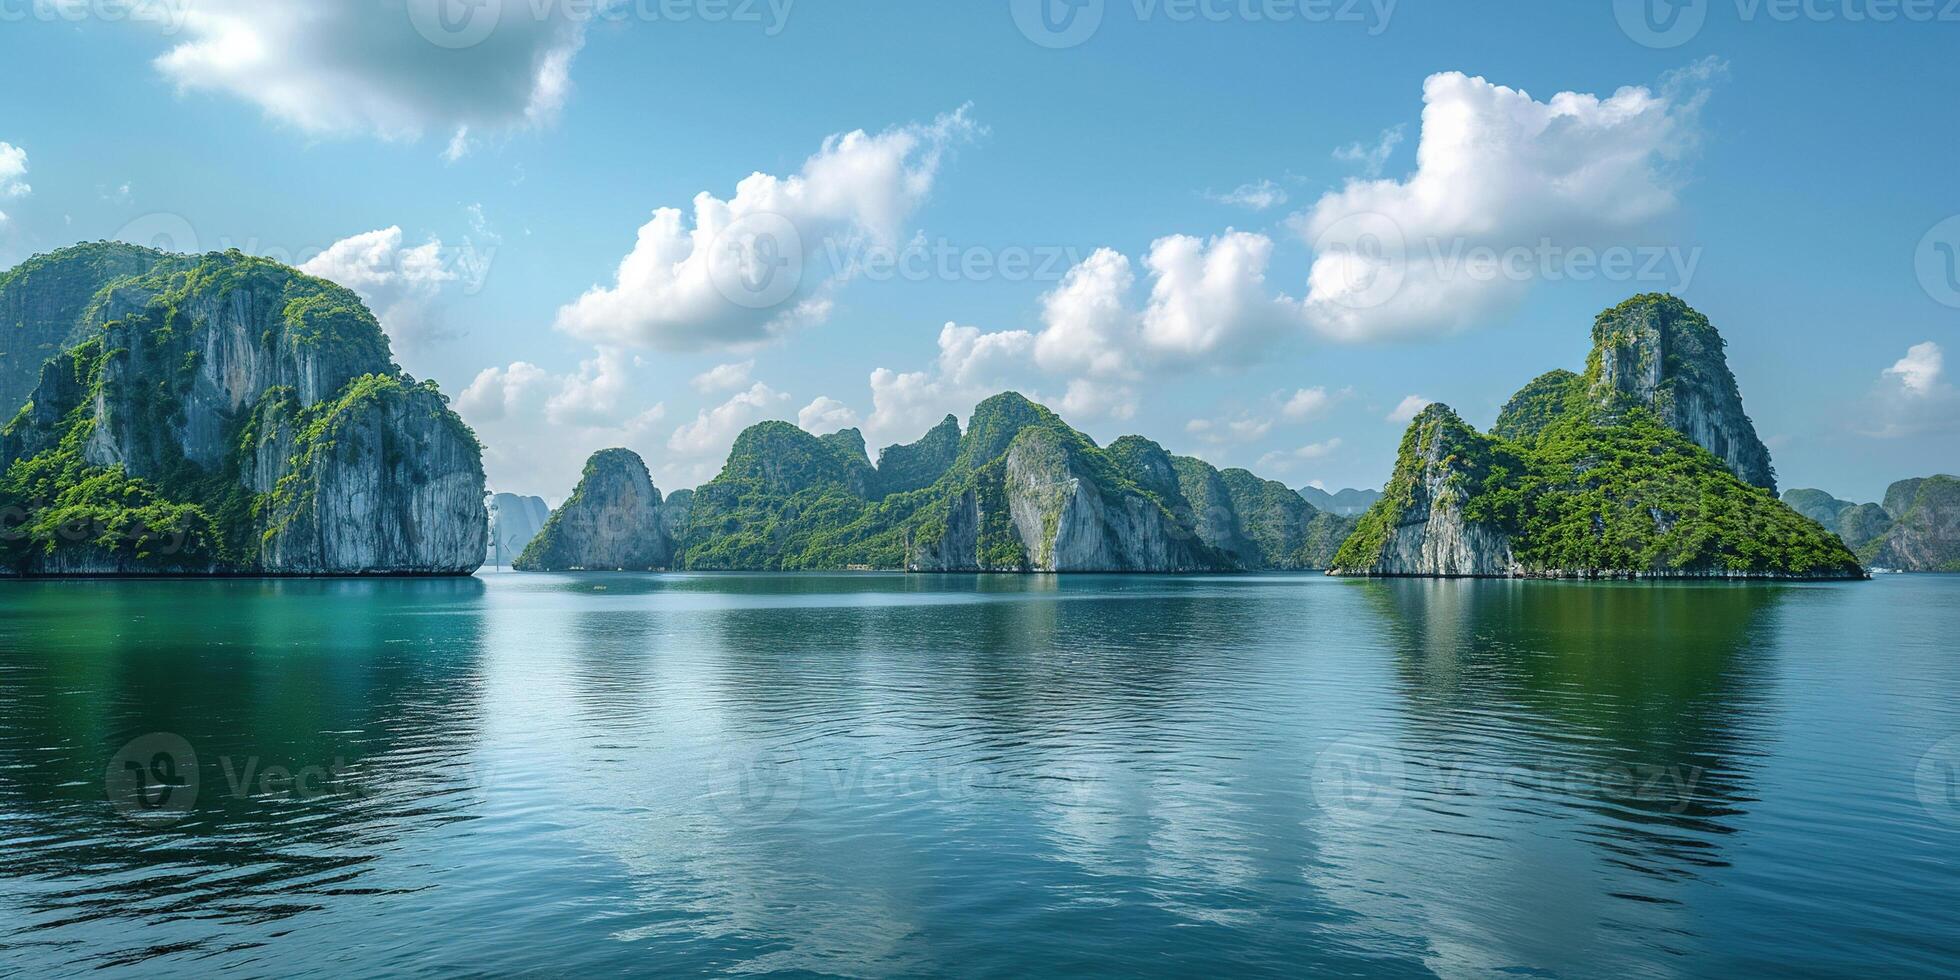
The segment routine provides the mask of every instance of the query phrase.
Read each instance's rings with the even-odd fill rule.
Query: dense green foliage
[[[1134,494],[1166,510],[1175,526],[1189,523],[1176,517],[1177,499],[1168,500],[1113,452],[1101,449],[1046,408],[1010,391],[978,404],[963,436],[951,416],[914,445],[886,448],[875,471],[866,464],[861,437],[854,430],[817,438],[785,422],[763,422],[739,436],[719,477],[695,491],[676,563],[690,569],[802,570],[853,567],[900,568],[944,542],[956,512],[971,500],[979,514],[977,554],[981,567],[1009,570],[1040,566],[1049,556],[1029,553],[1013,524],[1006,489],[1008,456],[1018,446],[1027,464],[1076,475],[1113,505]],[[935,469],[939,473],[925,486],[911,486]]]
[[[1552,371],[1533,380],[1506,404],[1490,436],[1478,432],[1445,406],[1433,405],[1419,414],[1405,435],[1383,500],[1364,514],[1334,560],[1338,568],[1351,571],[1391,568],[1474,567],[1482,575],[1505,564],[1489,542],[1508,540],[1513,571],[1545,575],[1646,574],[1861,575],[1856,559],[1834,535],[1775,498],[1770,462],[1745,415],[1723,352],[1725,343],[1706,318],[1673,296],[1644,293],[1603,312],[1595,320],[1586,374]],[[1414,557],[1404,540],[1390,556],[1400,528],[1428,522],[1436,514],[1463,525],[1463,536],[1451,539],[1452,557]],[[1735,455],[1725,460],[1682,433],[1712,428],[1712,441]]]
[[[1334,561],[1339,568],[1362,569],[1380,560],[1397,524],[1410,519],[1418,485],[1430,474],[1442,472],[1467,521],[1491,525],[1510,535],[1517,562],[1530,574],[1561,574],[1638,571],[1652,574],[1744,572],[1801,575],[1858,573],[1857,561],[1837,538],[1775,499],[1768,491],[1741,481],[1718,458],[1668,426],[1647,409],[1622,406],[1616,413],[1568,413],[1541,430],[1535,443],[1515,443],[1478,433],[1444,406],[1430,406],[1408,430],[1384,500],[1364,516]]]
[[[886,447],[880,452],[877,465],[881,494],[903,493],[928,487],[937,482],[952,465],[959,452],[962,435],[956,416],[949,415],[919,440],[911,444]]]
[[[80,308],[80,337],[38,374],[34,397],[0,433],[0,505],[10,516],[0,559],[17,570],[38,562],[61,566],[57,553],[74,550],[87,564],[192,571],[248,569],[259,560],[260,547],[305,508],[313,491],[314,461],[334,451],[343,426],[383,402],[416,396],[471,446],[476,439],[430,383],[417,385],[392,366],[385,334],[353,293],[341,287],[235,251],[193,258],[107,244],[79,247],[33,260],[7,274],[6,284],[53,278],[97,291],[82,302],[71,295],[39,294],[30,305],[57,315]],[[305,408],[292,387],[273,385],[238,410],[220,409],[217,462],[186,459],[187,407],[204,356],[207,315],[220,308],[236,320],[265,325],[257,341],[266,349],[304,350],[328,396]],[[267,447],[285,453],[283,477],[266,493],[253,492],[243,475]],[[91,441],[113,447],[113,466],[89,463]]]
[[[1563,368],[1544,374],[1530,382],[1506,403],[1492,429],[1492,434],[1502,439],[1526,442],[1533,441],[1548,426],[1562,417],[1573,404],[1575,392],[1583,397],[1583,385],[1580,376]]]

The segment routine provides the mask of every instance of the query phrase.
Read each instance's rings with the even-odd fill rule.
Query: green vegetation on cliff
[[[1797,489],[1785,492],[1784,502],[1833,532],[1870,567],[1901,571],[1960,571],[1960,477],[1938,475],[1897,481],[1888,488],[1882,505],[1873,503],[1854,504],[1816,489]]]
[[[265,260],[230,251],[199,257],[174,256],[123,244],[75,247],[30,261],[0,279],[6,309],[36,318],[42,332],[65,330],[64,348],[32,366],[31,398],[0,431],[0,507],[8,516],[0,543],[0,562],[8,571],[243,571],[262,566],[266,546],[307,509],[348,420],[372,420],[378,412],[434,415],[426,424],[476,451],[475,438],[431,383],[416,384],[394,368],[382,329],[351,291]],[[16,385],[26,365],[0,361],[0,374]],[[317,389],[310,406],[298,392],[298,384]]]
[[[1767,454],[1756,441],[1720,352],[1724,344],[1707,320],[1672,297],[1648,295],[1601,313],[1586,376],[1554,371],[1532,381],[1507,404],[1491,436],[1480,433],[1443,405],[1422,412],[1405,435],[1385,498],[1365,514],[1334,560],[1342,571],[1411,574],[1597,574],[1857,576],[1858,561],[1838,539],[1775,498]],[[1698,437],[1735,454],[1725,459],[1697,441]]]

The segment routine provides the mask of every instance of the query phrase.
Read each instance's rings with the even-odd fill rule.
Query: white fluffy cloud
[[[1883,372],[1884,377],[1894,379],[1906,395],[1916,397],[1925,397],[1934,393],[1943,373],[1943,351],[1937,343],[1929,341],[1911,346],[1905,356]]]
[[[572,487],[545,481],[575,479],[590,452],[620,446],[642,450],[650,466],[658,466],[660,459],[643,451],[655,428],[667,416],[664,402],[642,407],[632,375],[638,364],[621,352],[602,350],[572,373],[557,375],[527,361],[484,370],[457,396],[456,408],[483,438],[487,473],[492,487],[556,497],[569,493]]]
[[[1134,316],[1126,307],[1126,297],[1136,281],[1128,258],[1110,248],[1099,249],[1067,272],[1061,284],[1042,297],[1042,318],[1045,326],[1036,342],[1036,359],[1046,370],[1106,376],[1127,376],[1134,373]]]
[[[1708,62],[1671,77],[1659,92],[1627,86],[1606,97],[1564,91],[1541,103],[1526,93],[1453,71],[1427,78],[1416,170],[1405,180],[1358,180],[1324,196],[1293,223],[1316,251],[1304,306],[1309,322],[1323,333],[1345,340],[1461,329],[1522,294],[1536,270],[1516,274],[1463,260],[1477,249],[1592,248],[1621,244],[1676,207],[1680,157],[1695,144],[1696,118],[1705,95],[1694,87],[1720,69]]]
[[[1411,394],[1402,399],[1392,411],[1385,417],[1387,422],[1405,424],[1413,420],[1425,408],[1434,403],[1432,400],[1420,395]]]
[[[470,139],[551,120],[568,97],[570,67],[584,40],[586,19],[567,3],[536,6],[528,0],[479,0],[469,5],[447,0],[407,0],[390,10],[349,3],[289,4],[247,0],[181,0],[168,8],[182,19],[170,36],[183,39],[155,61],[157,69],[183,91],[219,92],[255,103],[270,117],[316,135],[371,133],[390,139],[415,139],[432,130],[448,140],[452,157],[467,149]]]
[[[855,273],[847,261],[831,262],[831,256],[854,254],[856,244],[868,242],[891,247],[930,191],[947,147],[977,132],[963,108],[927,124],[899,127],[874,135],[861,130],[829,138],[796,174],[784,178],[757,172],[742,180],[727,201],[704,192],[695,196],[691,223],[678,208],[659,208],[639,231],[635,246],[620,263],[611,286],[596,286],[557,313],[557,328],[596,343],[687,350],[740,348],[770,339],[794,326],[821,321],[829,314],[831,292]]]
[[[828,396],[820,396],[798,411],[798,427],[815,434],[822,435],[858,425],[859,420],[856,412],[843,402]]]
[[[1342,446],[1342,439],[1332,438],[1324,441],[1312,443],[1292,450],[1276,451],[1264,454],[1260,459],[1258,465],[1263,470],[1290,471],[1297,463],[1324,459],[1331,455]]]
[[[1249,360],[1270,346],[1276,332],[1287,324],[1283,307],[1266,289],[1265,274],[1273,244],[1266,236],[1229,230],[1207,242],[1191,236],[1171,236],[1155,241],[1145,263],[1154,278],[1149,302],[1141,318],[1141,337],[1145,347],[1158,355],[1178,359],[1220,358],[1235,361]]]
[[[1375,144],[1365,146],[1358,142],[1336,149],[1332,156],[1337,160],[1357,165],[1370,177],[1378,177],[1395,149],[1404,139],[1404,127],[1397,126],[1383,131]]]
[[[691,383],[696,390],[705,393],[721,392],[743,388],[749,385],[755,362],[750,360],[739,362],[720,364],[692,378]]]
[[[1031,367],[1036,338],[1027,331],[982,332],[979,328],[947,322],[938,335],[938,355],[931,369],[907,373],[880,367],[870,375],[873,412],[864,420],[868,436],[880,442],[911,441],[949,413],[963,416],[978,401],[1007,388],[1018,389],[1036,398],[1028,383],[1034,379]],[[1086,390],[1078,394],[1085,409],[1107,407],[1090,402],[1103,392]]]
[[[1194,419],[1185,425],[1186,432],[1207,442],[1217,445],[1254,442],[1267,436],[1273,428],[1273,420],[1243,414],[1235,418],[1219,419]]]
[[[1150,293],[1140,310],[1129,301],[1136,281],[1128,258],[1111,249],[1100,249],[1068,272],[1061,284],[1042,298],[1044,328],[1035,341],[1036,360],[1044,370],[1103,378],[1134,378],[1147,370],[1184,368],[1219,362],[1245,363],[1267,350],[1288,322],[1288,307],[1268,290],[1264,279],[1273,244],[1266,236],[1229,230],[1209,240],[1179,234],[1155,240],[1143,263],[1150,277]]]
[[[28,170],[28,158],[25,150],[8,142],[0,141],[0,200],[19,198],[31,193],[31,186],[24,180]],[[0,210],[0,224],[9,220],[5,212]]]
[[[447,324],[437,303],[443,290],[453,285],[479,284],[488,264],[488,254],[469,246],[453,250],[434,237],[421,245],[405,246],[403,232],[397,225],[345,238],[298,266],[301,271],[344,285],[359,295],[397,345],[410,348],[457,335]]]
[[[1212,200],[1218,203],[1241,207],[1256,211],[1262,211],[1283,205],[1288,202],[1289,196],[1282,187],[1270,179],[1264,179],[1244,184],[1224,194],[1206,195]]]
[[[1324,387],[1317,387],[1298,389],[1285,399],[1281,406],[1281,413],[1287,419],[1295,422],[1308,421],[1322,416],[1339,400],[1349,394],[1349,388],[1332,394]]]
[[[742,430],[758,422],[778,417],[779,407],[791,397],[757,381],[747,390],[736,394],[722,404],[700,410],[695,419],[677,428],[668,441],[667,448],[681,456],[720,463]]]
[[[17,198],[29,194],[32,188],[24,179],[28,171],[28,158],[25,149],[4,141],[0,141],[0,198]]]
[[[1121,421],[1133,418],[1138,408],[1139,396],[1136,389],[1128,385],[1088,379],[1074,379],[1069,381],[1058,406],[1061,412],[1072,418],[1103,418]]]
[[[516,362],[504,368],[489,368],[480,372],[458,397],[458,407],[470,420],[488,422],[537,416],[550,424],[584,428],[616,428],[634,421],[650,422],[658,419],[634,410],[632,370],[639,366],[637,361],[617,349],[601,349],[574,373],[557,375],[528,362]]]

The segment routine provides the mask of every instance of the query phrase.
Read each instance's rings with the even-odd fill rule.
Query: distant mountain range
[[[1948,474],[1900,481],[1889,486],[1883,503],[1851,503],[1816,489],[1792,489],[1782,499],[1793,508],[1839,536],[1869,567],[1900,571],[1960,571],[1960,478]]]
[[[1102,448],[1041,405],[1009,391],[977,405],[965,429],[950,415],[915,443],[886,447],[873,466],[861,434],[853,428],[817,437],[787,422],[763,422],[740,434],[719,477],[694,491],[662,499],[638,457],[623,449],[595,454],[572,498],[551,519],[519,560],[517,567],[546,570],[660,567],[737,570],[903,568],[918,571],[1055,571],[1172,572],[1323,568],[1353,525],[1352,519],[1321,512],[1285,485],[1237,469],[1219,470],[1196,458],[1173,456],[1148,439],[1128,435]]]
[[[1382,497],[1380,491],[1346,488],[1331,494],[1317,487],[1307,486],[1297,492],[1318,510],[1344,516],[1354,516],[1364,512]]]
[[[550,510],[543,498],[496,492],[491,499],[489,521],[489,543],[484,563],[493,567],[508,567],[514,563],[549,518]]]

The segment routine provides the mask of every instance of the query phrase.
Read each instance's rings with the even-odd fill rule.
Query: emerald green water
[[[1487,976],[1952,975],[1960,958],[1960,576],[1896,576],[1865,583],[1736,586],[1329,580],[1325,577],[492,576],[453,581],[8,583],[0,586],[0,975],[391,975],[647,973]]]

